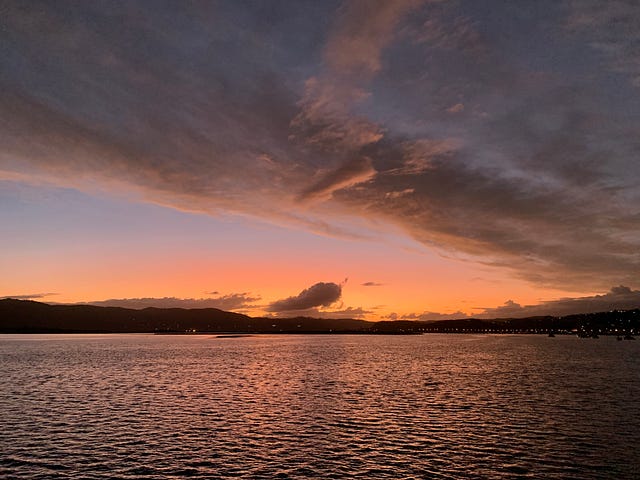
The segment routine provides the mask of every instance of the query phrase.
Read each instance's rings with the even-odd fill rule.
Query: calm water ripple
[[[2,335],[0,339],[0,478],[42,479],[327,478],[460,479],[543,478],[572,479],[640,479],[640,342],[616,342],[614,338],[580,340],[574,337],[451,335],[397,336],[262,336],[231,338],[195,336],[107,335]]]

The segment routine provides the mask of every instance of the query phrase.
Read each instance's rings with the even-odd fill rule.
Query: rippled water
[[[0,335],[0,477],[5,478],[334,478],[640,478],[640,342],[616,342],[614,338],[580,340],[574,337],[450,335],[396,336],[262,336],[220,339],[210,336],[94,335]]]

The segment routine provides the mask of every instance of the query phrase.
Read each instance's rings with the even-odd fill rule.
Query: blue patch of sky
[[[185,212],[139,201],[135,198],[117,197],[106,194],[88,194],[72,189],[28,185],[18,182],[0,181],[0,222],[3,226],[3,234],[0,238],[0,249],[6,255],[18,252],[65,249],[81,244],[98,246],[103,245],[130,248],[135,252],[146,245],[151,249],[174,249],[176,255],[197,252],[227,252],[231,258],[256,257],[263,255],[299,255],[304,256],[305,252],[321,251],[328,256],[357,248],[360,253],[384,251],[387,247],[379,242],[364,242],[318,235],[307,231],[288,228],[266,223],[254,218],[230,216],[215,217],[204,214]]]

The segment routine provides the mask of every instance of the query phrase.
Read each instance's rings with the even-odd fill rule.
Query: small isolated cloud
[[[332,282],[320,282],[300,292],[298,295],[275,301],[268,306],[266,310],[270,312],[287,312],[308,310],[317,307],[327,307],[339,300],[342,293],[342,286]]]
[[[447,112],[453,114],[463,112],[465,108],[463,103],[458,103],[450,107],[446,110]]]
[[[480,318],[497,318],[520,317],[552,315],[561,316],[579,313],[592,313],[613,310],[628,310],[640,307],[640,290],[633,290],[629,287],[620,285],[613,287],[606,294],[583,297],[569,298],[547,301],[531,305],[522,305],[512,300],[506,301],[504,305],[494,308],[485,308],[482,313],[474,316]]]
[[[362,285],[360,286],[371,287],[375,287],[382,286],[385,284],[376,282],[370,281],[360,284]]]
[[[2,299],[7,299],[28,300],[40,299],[46,297],[54,295],[58,295],[58,293],[35,293],[31,294],[11,295],[0,297]]]
[[[385,198],[392,199],[397,199],[407,195],[409,195],[415,192],[416,191],[412,188],[408,188],[403,190],[397,191],[386,192],[385,194]]]
[[[87,302],[87,304],[98,306],[127,308],[136,309],[142,309],[151,307],[160,308],[215,308],[230,311],[251,307],[253,302],[260,300],[261,296],[252,296],[248,293],[233,293],[217,297],[203,298],[198,299],[192,298],[179,298],[173,297],[151,298],[129,298]]]

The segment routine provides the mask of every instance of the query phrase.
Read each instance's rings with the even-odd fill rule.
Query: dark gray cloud
[[[0,297],[2,299],[9,299],[7,298],[22,300],[30,300],[41,299],[45,297],[56,295],[58,295],[58,293],[36,293],[32,294],[29,294],[11,295]]]
[[[630,76],[634,85],[640,87],[640,10],[636,2],[624,0],[568,0],[569,16],[567,23],[567,28],[583,38],[591,47],[600,53],[605,62],[613,70]]]
[[[196,299],[194,298],[179,298],[173,297],[151,298],[136,298],[110,299],[101,301],[85,302],[91,305],[100,306],[117,307],[137,309],[141,309],[150,307],[161,308],[215,308],[228,311],[242,310],[252,307],[254,303],[260,300],[260,296],[253,296],[247,293],[233,293],[217,297]]]
[[[297,312],[308,311],[316,307],[327,307],[336,302],[341,298],[342,292],[342,286],[332,282],[320,282],[302,291],[297,295],[272,302],[266,309],[268,312]]]
[[[363,286],[368,287],[375,287],[382,286],[385,284],[376,282],[370,281],[360,284]]]
[[[640,263],[640,170],[636,165],[640,149],[640,98],[637,94],[639,6],[630,1],[538,1],[524,8],[521,3],[503,2],[489,9],[474,1],[447,2],[395,0],[371,9],[368,2],[214,3],[169,2],[149,8],[145,3],[4,2],[0,44],[0,178],[38,179],[85,190],[97,185],[136,192],[145,200],[192,211],[237,213],[325,233],[361,238],[367,233],[350,224],[398,227],[430,248],[502,269],[536,284],[594,291],[619,283],[635,286]]]

